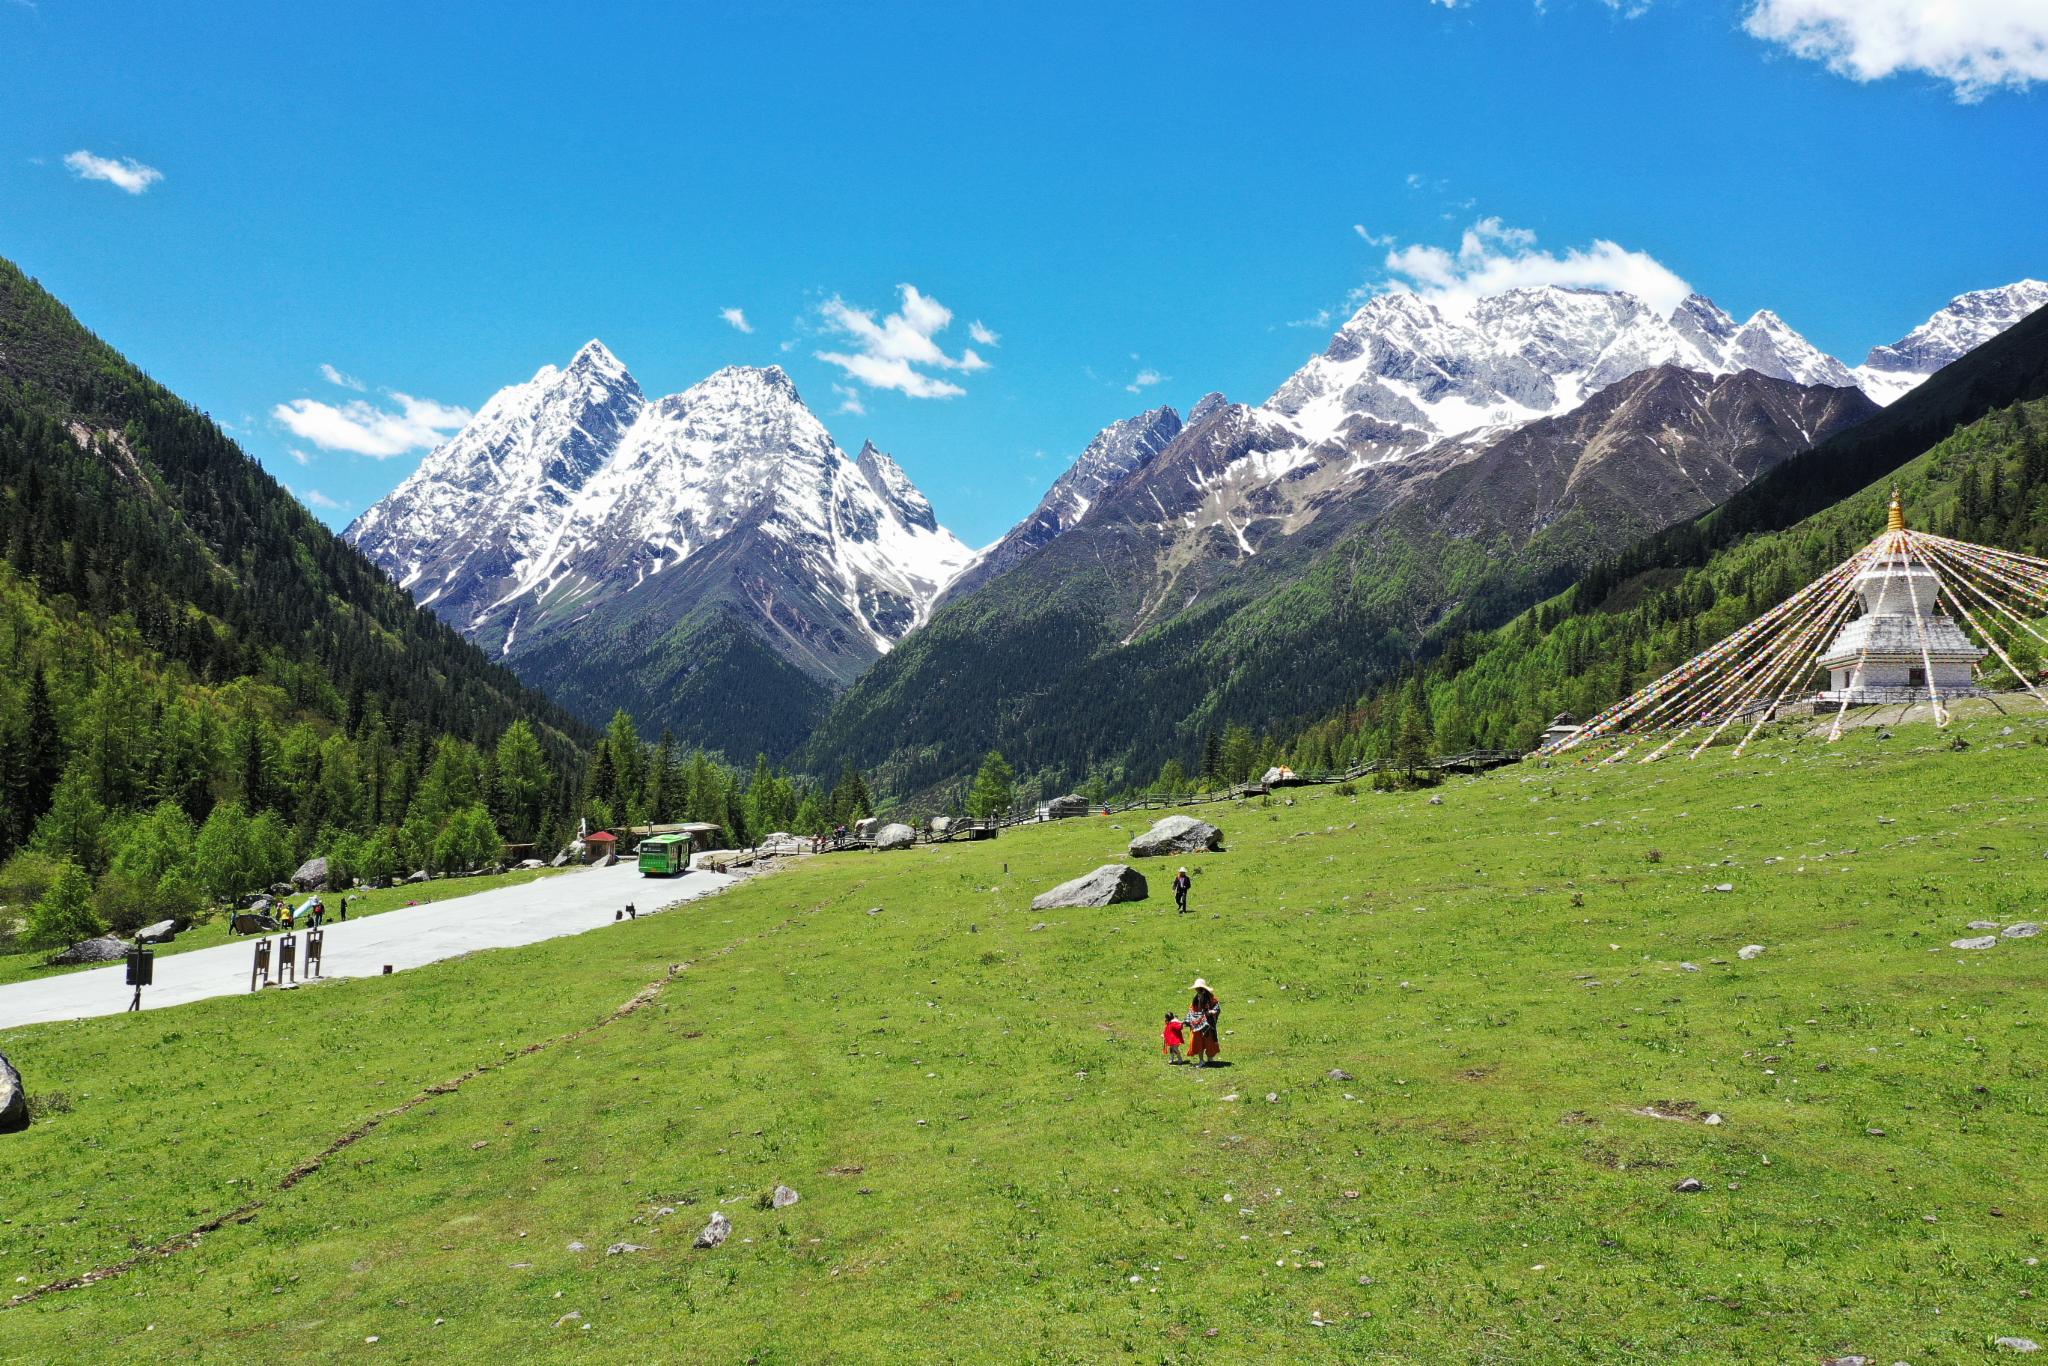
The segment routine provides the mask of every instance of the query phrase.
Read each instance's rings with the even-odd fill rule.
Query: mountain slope
[[[1287,428],[1265,412],[1233,404],[1213,411],[1099,501],[1082,522],[976,593],[948,605],[841,700],[803,755],[816,770],[845,759],[875,770],[893,791],[922,791],[957,781],[989,746],[1055,786],[1095,769],[1115,781],[1150,775],[1166,757],[1192,758],[1201,733],[1227,720],[1272,724],[1356,695],[1359,679],[1401,667],[1442,611],[1470,597],[1522,595],[1669,520],[1698,513],[1745,479],[1875,410],[1855,390],[1800,386],[1750,373],[1712,378],[1664,366],[1609,387],[1581,409],[1494,439],[1432,446],[1417,456],[1368,465],[1309,499],[1273,505],[1246,521],[1202,519],[1239,472],[1268,459]]]
[[[613,355],[593,341],[561,372],[545,366],[532,381],[500,391],[465,429],[429,455],[411,479],[357,521],[345,534],[466,634],[592,718],[625,704],[646,725],[742,758],[758,750],[784,754],[826,701],[915,626],[970,557],[897,464],[870,444],[849,462],[780,368],[727,367],[681,393],[650,401]]]
[[[86,329],[10,262],[0,261],[0,390],[16,439],[9,447],[7,511],[18,519],[29,514],[31,485],[51,510],[71,507],[59,525],[39,528],[19,519],[8,534],[22,573],[59,591],[79,590],[111,610],[178,619],[196,611],[217,627],[180,634],[198,672],[216,677],[253,670],[266,650],[319,670],[338,691],[380,702],[386,713],[468,739],[490,739],[513,719],[528,718],[566,752],[588,732],[411,602],[371,563],[329,531],[203,415],[149,379]],[[46,439],[51,422],[65,435],[54,447]]]
[[[379,570],[323,526],[208,419],[129,364],[11,264],[0,260],[0,655],[0,860],[28,845],[0,922],[0,946],[10,943],[33,884],[67,862],[92,880],[89,903],[77,896],[60,925],[29,924],[45,945],[184,915],[284,877],[309,853],[329,857],[336,877],[479,865],[502,857],[501,839],[540,841],[563,828],[590,731],[415,604]]]
[[[1079,523],[1096,501],[1108,490],[1146,464],[1180,433],[1182,420],[1172,407],[1161,407],[1119,421],[1101,430],[1064,474],[1052,486],[1031,514],[981,554],[945,588],[939,603],[965,596],[1022,562],[1025,558]]]

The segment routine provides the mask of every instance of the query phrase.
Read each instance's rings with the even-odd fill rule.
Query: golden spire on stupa
[[[1887,532],[1899,532],[1906,530],[1906,524],[1900,489],[1895,485],[1891,497],[1888,509]]]

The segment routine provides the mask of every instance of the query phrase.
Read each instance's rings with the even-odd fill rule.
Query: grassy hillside
[[[0,1143],[9,1182],[0,1276],[18,1292],[121,1261],[238,1210],[190,1248],[0,1313],[0,1357],[10,1361],[723,1359],[753,1361],[1810,1361],[1849,1352],[1918,1363],[1980,1360],[1997,1335],[2044,1335],[2036,1259],[2048,1244],[2043,1008],[2048,936],[1954,952],[1969,920],[2043,919],[2048,890],[2043,721],[1988,712],[1953,731],[1868,728],[1831,747],[1784,729],[1744,757],[1612,768],[1524,765],[1414,795],[1300,793],[1297,802],[1213,807],[1231,848],[1195,861],[1194,915],[1175,917],[1158,864],[1151,901],[1102,910],[1033,912],[1032,894],[1117,855],[1134,826],[1100,818],[1010,832],[994,843],[820,859],[684,909],[580,937],[379,978],[0,1035],[48,1116]],[[1166,1068],[1157,1056],[1158,1022],[1199,972],[1226,1001],[1225,1070]],[[689,1246],[715,1209],[735,1226],[716,1252]],[[793,1208],[762,1207],[776,1182],[802,1192]]]
[[[1403,707],[1419,707],[1444,753],[1480,746],[1528,748],[1557,711],[1589,716],[1735,630],[1853,553],[1882,530],[1890,490],[1900,488],[1912,524],[1943,534],[2037,555],[2048,551],[2048,398],[2003,408],[1954,432],[1911,461],[1789,527],[1726,540],[1714,515],[1687,529],[1686,546],[1713,546],[1698,566],[1664,558],[1677,541],[1647,543],[1622,559],[1605,564],[1567,591],[1492,631],[1461,637],[1403,689],[1386,689],[1351,712],[1311,728],[1290,746],[1292,761],[1309,769],[1390,750]],[[2024,665],[2036,661],[2024,635],[2014,657]]]

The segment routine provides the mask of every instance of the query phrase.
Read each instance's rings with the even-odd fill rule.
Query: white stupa
[[[1593,742],[1615,740],[1620,746],[1600,762],[1614,764],[1648,743],[1638,762],[1654,762],[1684,742],[1686,757],[1697,757],[1740,722],[1737,757],[1769,721],[1799,710],[1835,715],[1827,739],[1839,739],[1851,706],[1926,702],[1936,727],[1950,724],[1949,701],[2016,685],[2048,708],[2048,673],[2038,661],[2048,655],[2048,559],[1910,530],[1895,488],[1885,531],[1857,552],[1724,638],[1577,726],[1554,725],[1544,736],[1540,753],[1554,756]],[[1981,664],[1989,655],[1998,659],[1988,687]],[[1812,690],[1822,670],[1829,680],[1825,691]]]
[[[1989,652],[1973,644],[1956,621],[1940,608],[1941,582],[1932,564],[1914,551],[1906,537],[1895,537],[1885,549],[1871,558],[1854,577],[1853,585],[1863,604],[1862,614],[1849,621],[1817,662],[1829,672],[1829,685],[1820,695],[1823,701],[1859,705],[1927,700],[1932,695],[1944,700],[1985,694],[1974,678],[1977,665]],[[1888,533],[1905,531],[1901,501],[1895,492],[1890,507]]]

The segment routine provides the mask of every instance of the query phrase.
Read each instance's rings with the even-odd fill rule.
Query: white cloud
[[[961,386],[929,372],[935,370],[971,373],[988,368],[988,363],[969,347],[956,356],[948,354],[933,338],[952,323],[952,311],[911,284],[899,285],[900,309],[878,321],[872,312],[853,307],[835,295],[820,308],[824,330],[853,340],[856,351],[818,351],[817,358],[842,369],[850,378],[870,388],[894,390],[914,398],[945,398],[965,393]]]
[[[65,163],[80,179],[107,181],[131,195],[140,195],[156,182],[163,179],[163,172],[130,158],[106,158],[82,149],[66,154]]]
[[[1628,250],[1611,241],[1596,238],[1588,247],[1567,249],[1562,255],[1538,249],[1535,234],[1488,216],[1467,227],[1455,252],[1434,245],[1414,244],[1389,250],[1384,261],[1393,288],[1411,290],[1452,314],[1461,314],[1477,299],[1513,288],[1549,285],[1627,291],[1666,314],[1692,291],[1686,281],[1644,252]]]
[[[858,391],[851,386],[835,383],[831,386],[834,393],[841,396],[842,401],[836,411],[853,415],[866,415],[866,410]]]
[[[323,450],[345,451],[382,459],[438,445],[445,435],[465,425],[473,415],[465,408],[394,392],[389,396],[399,404],[397,412],[365,400],[351,400],[338,406],[305,397],[278,404],[271,411],[272,417],[297,436]]]
[[[292,491],[309,507],[332,511],[346,508],[346,504],[327,495],[317,489],[297,490]]]
[[[1152,368],[1147,367],[1140,370],[1129,384],[1125,386],[1127,391],[1134,394],[1164,381],[1167,377]]]
[[[1390,234],[1373,234],[1363,224],[1353,223],[1352,228],[1353,233],[1362,240],[1370,245],[1379,246],[1392,246],[1396,239]]]
[[[330,384],[360,392],[365,391],[365,385],[359,380],[341,371],[330,363],[322,363],[319,369],[320,374]]]
[[[1000,335],[989,328],[978,319],[969,324],[969,334],[971,339],[978,344],[991,347],[997,347],[1000,343]]]
[[[752,333],[754,329],[745,316],[743,309],[736,307],[729,307],[720,310],[719,316],[729,325],[741,333]]]
[[[304,450],[296,447],[290,447],[287,452],[291,458],[302,466],[310,466],[314,457]]]
[[[1951,83],[1957,100],[1970,104],[2001,88],[2023,89],[2048,79],[2048,7],[2039,0],[1756,0],[1743,22],[1751,36],[1782,46],[1798,57],[1823,62],[1829,70],[1859,82],[1873,81],[1904,71],[1919,71]]]

